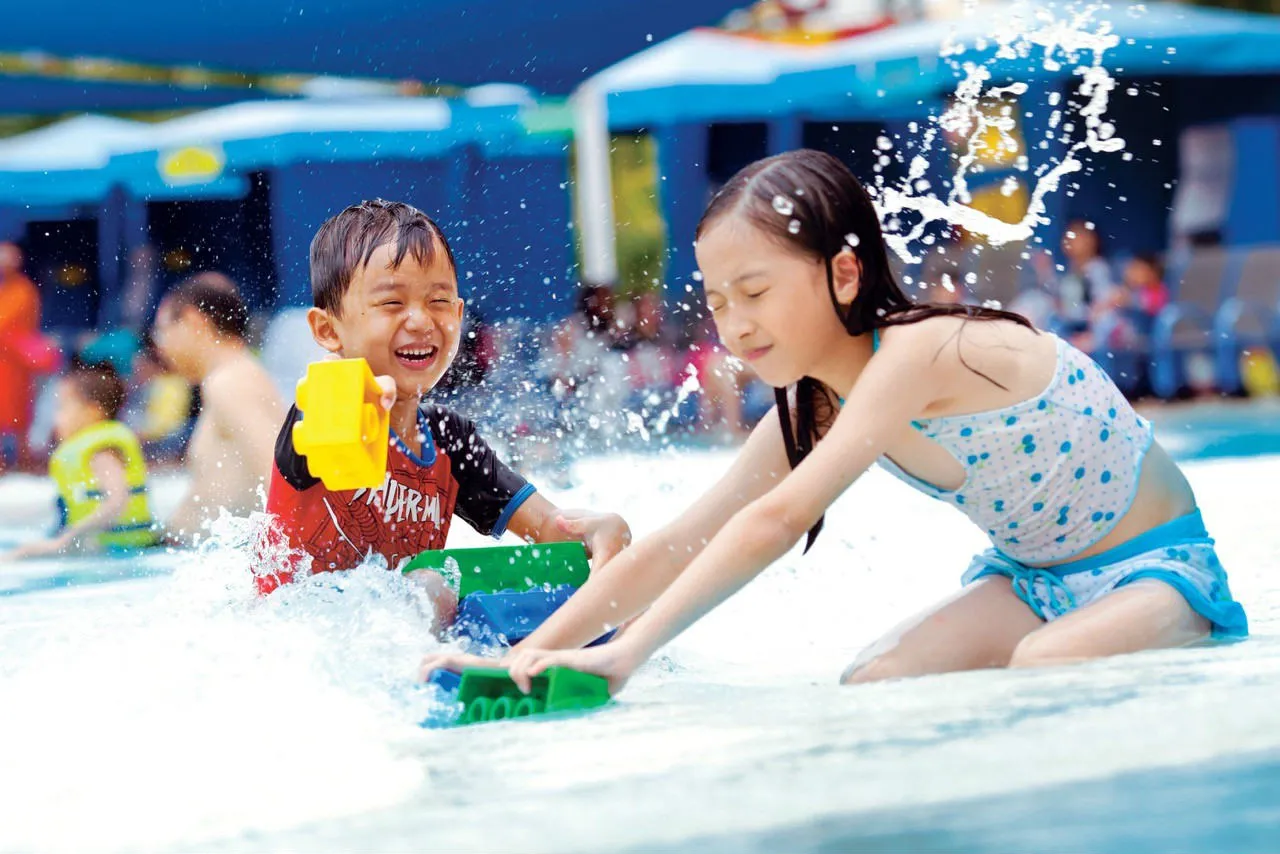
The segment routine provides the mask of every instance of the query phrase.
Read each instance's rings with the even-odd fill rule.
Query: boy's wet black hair
[[[1008,311],[971,305],[916,303],[899,287],[890,266],[879,218],[869,195],[851,171],[835,157],[815,150],[801,149],[766,158],[741,169],[712,198],[697,227],[696,240],[725,216],[736,213],[769,238],[789,250],[825,264],[829,294],[835,311],[849,335],[863,335],[884,327],[914,323],[936,316],[958,316],[977,321],[1008,320],[1033,329],[1026,317]],[[787,454],[792,467],[798,466],[834,419],[836,394],[817,380],[805,376],[796,386],[793,416],[788,389],[774,389]],[[836,299],[832,260],[843,251],[853,251],[862,270],[858,294],[849,306],[841,306]],[[812,545],[823,525],[821,518],[810,532],[805,550]],[[1006,388],[993,378],[969,368],[997,386]]]
[[[66,378],[85,402],[95,405],[101,409],[108,420],[116,420],[125,402],[126,390],[124,381],[110,364],[105,362],[90,364],[74,364],[68,372]]]
[[[191,307],[208,319],[219,332],[242,340],[246,338],[249,321],[249,311],[234,281],[225,275],[215,271],[207,271],[195,275],[175,287],[164,296],[161,304],[176,314],[186,307]]]
[[[442,247],[449,264],[456,274],[457,268],[453,253],[440,227],[425,213],[408,204],[375,199],[352,205],[323,223],[312,241],[310,249],[310,273],[314,306],[340,316],[342,300],[356,271],[366,265],[379,247],[394,241],[396,247],[391,266],[398,267],[409,253],[424,268],[432,265],[438,247]]]

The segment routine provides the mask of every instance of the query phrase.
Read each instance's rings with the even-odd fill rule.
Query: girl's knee
[[[1042,634],[1037,632],[1024,637],[1015,647],[1008,663],[1009,668],[1046,667],[1080,662],[1093,657],[1061,638],[1048,634]]]

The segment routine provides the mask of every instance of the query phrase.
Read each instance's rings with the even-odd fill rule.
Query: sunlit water
[[[859,649],[903,617],[950,592],[982,537],[958,514],[873,471],[832,508],[825,534],[809,557],[791,554],[647,665],[616,705],[582,717],[431,731],[416,726],[431,702],[410,680],[418,657],[432,649],[421,604],[395,575],[370,567],[257,600],[244,561],[234,550],[146,558],[139,566],[165,575],[128,579],[129,562],[79,560],[0,568],[11,595],[0,596],[0,850],[391,849],[587,851],[633,848],[736,850],[1271,850],[1280,836],[1280,536],[1272,507],[1280,456],[1193,462],[1187,467],[1239,597],[1249,609],[1254,636],[1238,645],[1150,653],[1054,670],[961,674],[848,689],[835,686],[837,674]],[[703,451],[584,460],[574,469],[579,486],[551,497],[563,504],[617,508],[641,534],[653,529],[725,469],[729,452]],[[28,533],[48,485],[13,478],[0,483],[0,507]],[[61,589],[41,589],[32,579],[96,568],[102,578],[74,578]],[[1166,432],[1170,445],[1193,443],[1197,431],[1174,418]],[[162,504],[180,484],[161,485]]]

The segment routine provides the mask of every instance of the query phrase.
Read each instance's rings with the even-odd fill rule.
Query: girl
[[[786,553],[806,533],[812,545],[827,507],[873,463],[968,516],[989,535],[993,548],[974,558],[963,578],[964,589],[863,652],[843,674],[847,683],[988,667],[1046,665],[1194,642],[1210,635],[1247,635],[1246,614],[1233,599],[1187,481],[1106,375],[1082,353],[1010,312],[966,306],[915,305],[892,278],[877,216],[865,190],[838,160],[816,151],[796,151],[757,162],[738,173],[712,200],[698,227],[696,249],[708,303],[724,345],[777,389],[777,408],[755,428],[728,474],[681,516],[597,570],[572,599],[503,661],[523,690],[540,671],[557,664],[606,676],[615,692],[644,660]],[[424,661],[423,672],[475,663],[465,656],[437,655]],[[609,627],[635,619],[613,642],[577,650]]]

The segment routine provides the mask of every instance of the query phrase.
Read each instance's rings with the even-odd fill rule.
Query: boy
[[[50,475],[56,485],[63,518],[61,529],[53,538],[24,545],[9,555],[10,560],[58,554],[77,544],[91,550],[140,548],[155,545],[158,540],[146,493],[147,472],[138,438],[117,419],[125,398],[125,384],[109,365],[77,366],[58,384],[54,429],[60,443],[50,459]]]
[[[259,492],[271,468],[271,436],[286,408],[273,382],[250,351],[245,339],[250,315],[233,282],[221,274],[206,271],[177,286],[164,297],[157,312],[153,337],[159,350],[175,371],[200,388],[202,407],[187,448],[187,461],[191,479],[189,491],[166,525],[173,537],[188,540],[198,533],[203,522],[215,516],[221,507],[240,515],[260,508]]]
[[[344,358],[364,357],[383,386],[393,432],[385,482],[377,488],[329,493],[293,448],[292,429],[303,414],[292,408],[279,434],[267,506],[291,544],[311,555],[311,572],[353,568],[372,551],[383,556],[392,570],[425,549],[443,549],[453,514],[459,515],[479,532],[499,537],[508,530],[533,543],[583,538],[597,566],[608,560],[629,542],[630,530],[617,514],[562,513],[501,461],[477,433],[472,422],[446,408],[421,399],[440,381],[458,351],[464,305],[458,294],[456,265],[444,235],[429,217],[409,205],[378,200],[351,206],[323,224],[311,244],[310,263],[314,306],[307,316],[315,340],[328,352]],[[451,598],[437,574],[423,571],[417,580],[431,589],[441,623],[449,622]],[[288,570],[260,578],[259,589],[266,593],[293,576]]]

